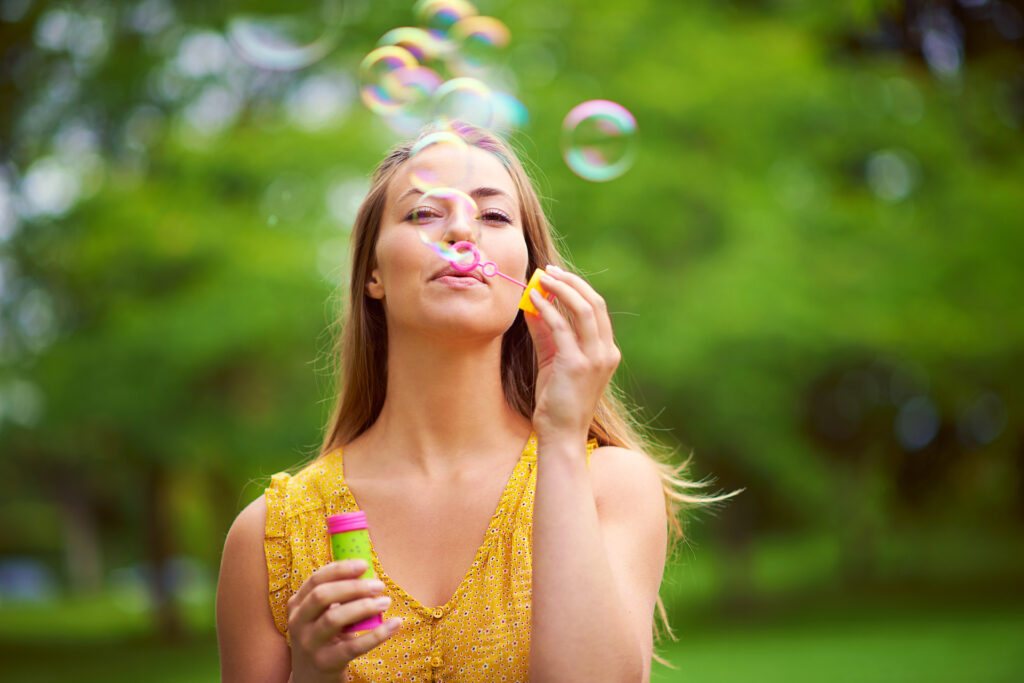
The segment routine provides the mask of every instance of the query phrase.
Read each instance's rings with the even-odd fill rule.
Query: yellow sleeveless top
[[[347,680],[356,682],[407,681],[412,682],[477,683],[485,681],[528,681],[531,616],[533,506],[537,472],[536,439],[532,435],[514,468],[474,560],[452,597],[442,606],[428,607],[417,602],[388,576],[371,545],[374,569],[393,601],[382,617],[404,619],[401,629],[381,645],[352,661],[347,668]],[[269,601],[277,629],[288,638],[287,601],[316,569],[333,560],[326,523],[327,516],[359,510],[355,500],[345,483],[341,448],[313,462],[294,477],[286,473],[274,474],[265,495],[267,510],[265,549],[269,578]],[[587,464],[597,441],[587,443]]]

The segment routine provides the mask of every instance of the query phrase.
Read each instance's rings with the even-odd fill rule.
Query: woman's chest
[[[499,508],[506,482],[479,480],[470,484],[441,487],[350,485],[369,521],[371,540],[381,567],[391,580],[422,605],[430,607],[446,604],[457,589],[485,544],[489,527],[500,523]]]

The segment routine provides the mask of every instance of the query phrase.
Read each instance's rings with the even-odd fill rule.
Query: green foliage
[[[1013,93],[1018,47],[997,45],[970,59],[955,78],[939,78],[906,53],[853,49],[854,37],[875,31],[877,16],[898,16],[904,8],[893,2],[576,2],[556,4],[532,1],[486,5],[512,28],[511,65],[531,122],[512,137],[536,171],[551,216],[576,265],[608,299],[626,360],[619,376],[682,449],[696,451],[696,476],[717,475],[723,488],[746,488],[740,500],[697,533],[741,545],[766,528],[804,534],[813,547],[827,533],[847,552],[812,554],[811,565],[839,574],[857,542],[882,528],[917,529],[962,523],[1012,529],[1024,506],[1019,445],[1024,417],[1024,331],[1022,247],[1024,144]],[[58,157],[74,123],[91,129],[97,166],[83,177],[83,192],[66,212],[25,216],[0,246],[0,438],[3,442],[0,524],[13,531],[0,553],[58,557],[69,491],[81,491],[108,556],[130,564],[144,553],[149,505],[164,505],[171,513],[170,544],[215,566],[223,531],[239,507],[260,493],[260,478],[300,462],[316,448],[332,393],[329,348],[347,265],[347,207],[395,136],[354,99],[323,127],[304,126],[289,108],[308,77],[349,78],[383,31],[413,21],[405,3],[353,3],[343,39],[330,57],[304,71],[274,75],[245,70],[239,82],[252,93],[223,128],[204,135],[186,115],[221,76],[182,77],[171,69],[183,37],[195,30],[222,30],[229,11],[203,3],[177,3],[172,25],[150,37],[126,28],[133,3],[86,3],[77,9],[108,21],[109,51],[96,66],[32,43],[48,8],[39,3],[21,21],[4,24],[3,45],[15,67],[2,83],[3,174],[22,178],[40,158]],[[570,107],[592,97],[617,100],[637,115],[642,150],[632,171],[609,184],[586,183],[565,168],[559,147],[560,122]],[[934,405],[939,425],[924,447],[908,448],[898,440],[900,414],[915,397]],[[987,394],[997,397],[987,439],[964,438],[965,414]],[[17,381],[38,393],[38,410],[11,403]],[[850,399],[843,378],[882,383]],[[844,435],[820,426],[834,402]],[[72,80],[68,103],[49,96]]]

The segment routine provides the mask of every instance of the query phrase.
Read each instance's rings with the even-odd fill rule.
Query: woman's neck
[[[382,466],[387,459],[393,467],[399,463],[412,466],[420,474],[444,473],[470,462],[480,463],[482,453],[502,454],[514,442],[519,448],[530,434],[531,422],[509,406],[504,394],[501,378],[501,337],[480,342],[466,341],[454,348],[450,339],[442,340],[404,334],[399,339],[389,338],[387,392],[381,412],[374,425],[356,440],[362,446],[371,447]]]

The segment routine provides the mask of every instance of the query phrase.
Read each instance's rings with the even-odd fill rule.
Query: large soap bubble
[[[241,58],[254,66],[268,70],[287,71],[301,69],[321,60],[334,49],[340,37],[344,14],[341,0],[323,0],[313,10],[274,14],[254,13],[241,13],[233,15],[227,22],[226,33],[229,41]]]
[[[584,179],[596,182],[604,182],[619,177],[629,169],[635,159],[637,148],[637,125],[634,116],[626,109],[617,103],[606,100],[591,100],[577,105],[567,115],[563,123],[562,140],[563,157],[571,170]]]

